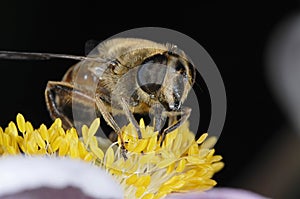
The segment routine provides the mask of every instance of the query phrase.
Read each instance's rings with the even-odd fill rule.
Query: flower
[[[20,199],[53,199],[51,198],[60,199],[70,198],[75,199],[102,199],[106,198],[117,199],[124,199],[122,187],[106,172],[93,165],[67,157],[53,157],[37,156],[33,157],[18,155],[13,156],[6,156],[1,158],[0,171],[0,199],[11,199],[15,198]]]
[[[34,129],[30,122],[26,121],[22,115],[18,114],[16,120],[17,125],[12,121],[4,130],[0,127],[0,155],[14,155],[22,153],[28,156],[39,155],[54,157],[58,156],[62,157],[66,156],[75,159],[81,159],[92,164],[97,166],[111,174],[123,188],[126,198],[140,198],[144,199],[161,198],[171,193],[175,192],[204,191],[209,189],[217,184],[212,178],[214,174],[222,169],[224,165],[221,155],[214,155],[215,150],[210,148],[217,140],[213,137],[207,138],[209,134],[205,133],[196,141],[194,134],[190,132],[188,121],[175,130],[167,134],[162,146],[158,138],[158,132],[154,132],[153,126],[145,126],[143,119],[141,119],[139,125],[142,135],[142,139],[139,138],[135,128],[131,123],[121,129],[121,136],[125,144],[126,152],[126,158],[122,155],[124,151],[120,148],[121,139],[107,147],[102,147],[102,143],[107,143],[105,139],[95,136],[100,124],[100,118],[95,119],[89,127],[83,125],[81,131],[83,137],[78,137],[77,129],[73,128],[64,130],[60,119],[56,119],[48,129],[43,123],[38,129]]]
[[[194,192],[183,194],[171,194],[165,198],[168,199],[217,199],[215,198],[222,199],[267,199],[267,198],[261,195],[251,191],[246,190],[239,188],[226,188],[222,187],[224,188],[215,188],[206,192]]]

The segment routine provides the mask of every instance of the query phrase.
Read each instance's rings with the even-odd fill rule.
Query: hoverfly
[[[48,110],[52,119],[60,118],[65,128],[73,127],[74,123],[70,110],[72,110],[72,103],[78,103],[80,108],[84,111],[85,107],[94,107],[106,122],[121,139],[122,147],[124,150],[124,143],[120,135],[120,128],[111,113],[116,112],[125,115],[128,121],[132,123],[137,130],[139,138],[141,138],[141,132],[138,124],[135,118],[134,114],[152,114],[154,130],[158,130],[162,143],[166,134],[179,127],[183,122],[187,120],[191,112],[191,108],[182,106],[188,95],[188,94],[194,83],[196,74],[195,67],[185,54],[175,46],[170,44],[161,44],[149,40],[134,38],[116,38],[102,42],[87,56],[79,56],[59,54],[43,53],[33,53],[2,51],[0,53],[0,58],[5,59],[39,59],[62,58],[80,60],[77,64],[71,66],[65,74],[61,81],[48,81],[45,91],[45,99]],[[163,124],[166,118],[169,120],[168,125],[163,128]]]

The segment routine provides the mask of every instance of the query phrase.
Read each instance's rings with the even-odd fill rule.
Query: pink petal
[[[195,192],[176,194],[171,194],[166,197],[166,199],[267,199],[267,198],[263,196],[253,192],[247,190],[232,188],[215,188],[211,190],[206,192]]]

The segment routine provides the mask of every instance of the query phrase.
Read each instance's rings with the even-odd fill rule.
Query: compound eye
[[[153,97],[156,96],[157,91],[160,89],[162,84],[163,84],[164,78],[166,74],[167,68],[167,57],[163,55],[159,54],[147,58],[140,66],[139,66],[137,74],[137,81],[140,88],[151,96]]]

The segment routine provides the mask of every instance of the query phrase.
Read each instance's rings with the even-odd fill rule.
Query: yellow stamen
[[[137,174],[135,174],[131,175],[128,179],[127,177],[126,182],[128,185],[134,184],[137,180]]]
[[[39,129],[40,134],[43,140],[44,139],[48,144],[49,140],[49,136],[48,131],[46,125],[42,124]]]
[[[25,122],[25,120],[22,114],[18,113],[20,114],[17,114],[17,119],[16,117],[17,121],[17,125],[20,131],[20,132],[24,133],[26,129]]]
[[[145,195],[140,199],[153,199],[154,198],[154,194],[153,193],[149,193]]]
[[[110,146],[106,152],[106,167],[109,168],[110,168],[112,164],[114,161],[114,152],[112,148]]]
[[[176,167],[176,172],[181,172],[185,169],[186,161],[185,159],[181,159],[178,164],[177,169]]]
[[[87,136],[86,145],[89,145],[89,143],[94,135],[95,135],[100,125],[100,119],[98,118],[94,120],[91,125],[89,129],[88,128]]]
[[[140,198],[144,193],[146,191],[146,187],[141,186],[139,187],[138,187],[135,194],[136,198]]]
[[[52,125],[48,128],[42,123],[38,129],[34,129],[31,123],[25,120],[22,114],[18,114],[16,118],[16,123],[10,122],[4,130],[0,127],[0,156],[21,154],[30,155],[67,156],[75,159],[79,158],[102,168],[112,175],[124,188],[126,199],[160,199],[172,192],[201,191],[208,190],[217,184],[211,177],[225,166],[220,155],[214,155],[215,151],[212,147],[216,142],[216,138],[210,137],[205,133],[195,142],[195,136],[189,129],[188,122],[184,123],[177,129],[167,134],[165,140],[161,147],[158,139],[158,132],[154,132],[153,126],[146,126],[142,118],[139,123],[142,135],[142,139],[138,139],[136,128],[130,123],[126,126],[122,127],[118,141],[110,145],[102,146],[101,138],[97,137],[96,134],[100,125],[100,119],[98,118],[91,123],[90,127],[83,125],[81,129],[81,138],[75,128],[67,129],[62,129],[62,122],[59,118],[54,121]],[[125,142],[126,158],[124,158],[124,151],[120,146],[120,135]]]
[[[62,139],[60,143],[59,150],[59,156],[64,156],[68,153],[69,147],[69,141],[68,143],[66,139]]]
[[[14,122],[10,122],[8,126],[8,130],[9,128],[8,132],[9,131],[11,135],[16,136],[18,136],[18,131],[16,126]]]

